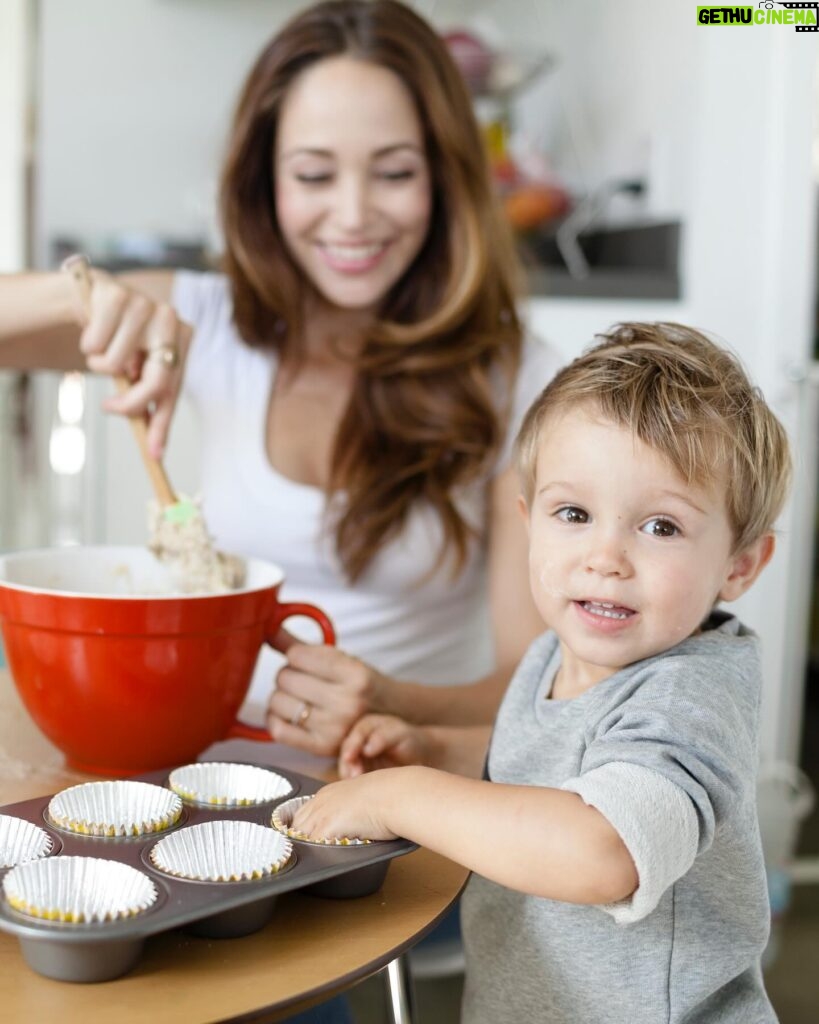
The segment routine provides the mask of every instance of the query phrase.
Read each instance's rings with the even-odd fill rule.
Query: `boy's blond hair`
[[[581,405],[595,409],[605,420],[630,429],[643,442],[665,457],[689,485],[708,486],[724,481],[726,487],[728,517],[734,533],[734,551],[741,551],[771,530],[787,497],[792,468],[787,434],[735,356],[692,328],[673,323],[622,323],[603,336],[602,340],[558,373],[527,412],[516,442],[517,460],[525,501],[531,506],[535,485],[537,454],[542,431],[550,415]]]

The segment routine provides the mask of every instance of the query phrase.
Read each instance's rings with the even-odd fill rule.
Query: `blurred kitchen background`
[[[771,857],[778,946],[771,949],[769,981],[783,1024],[805,1024],[819,1020],[819,816],[807,816],[794,864],[789,830],[810,804],[808,778],[819,785],[819,608],[816,563],[819,362],[815,361],[817,329],[817,35],[771,24],[733,31],[697,25],[693,0],[578,0],[416,0],[415,7],[442,30],[469,81],[491,154],[497,186],[527,262],[531,294],[524,308],[532,328],[571,358],[599,331],[621,319],[680,320],[705,328],[733,345],[789,430],[797,453],[797,486],[782,522],[776,560],[736,609],[763,638],[765,678],[762,749],[768,834],[786,842]],[[226,128],[242,77],[265,41],[302,3],[276,0],[0,0],[0,271],[54,267],[66,252],[82,250],[101,266],[212,265],[220,253],[213,201]],[[86,542],[144,542],[147,481],[127,426],[97,411],[110,382],[76,376],[0,374],[0,549]],[[175,423],[166,464],[178,489],[197,492],[196,422],[184,407]],[[802,767],[783,780],[778,762]]]

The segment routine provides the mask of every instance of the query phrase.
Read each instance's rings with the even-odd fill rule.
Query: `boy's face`
[[[732,554],[733,537],[727,514],[725,487],[703,488],[686,484],[664,457],[635,437],[631,431],[603,420],[591,410],[579,408],[556,412],[543,427],[537,463],[535,493],[528,511],[530,583],[536,605],[547,626],[557,631],[562,647],[562,677],[581,688],[604,679],[623,666],[667,650],[694,633],[719,598],[733,600],[749,587],[772,553],[773,541],[769,535],[746,552]]]

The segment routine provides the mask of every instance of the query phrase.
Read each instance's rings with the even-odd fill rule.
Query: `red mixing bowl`
[[[13,680],[32,719],[75,769],[100,775],[127,776],[190,761],[213,742],[231,737],[271,740],[267,732],[238,722],[236,716],[248,690],[257,656],[263,643],[274,645],[279,629],[288,616],[307,616],[319,623],[325,644],[336,642],[328,616],[312,605],[280,602],[278,595],[285,574],[275,565],[251,559],[244,588],[218,595],[183,595],[173,592],[168,572],[145,548],[96,546],[19,552],[0,557],[0,618],[6,654]]]

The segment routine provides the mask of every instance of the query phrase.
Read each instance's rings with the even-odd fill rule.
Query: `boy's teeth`
[[[587,612],[605,617],[619,619],[627,619],[630,613],[626,611],[618,611],[614,610],[616,606],[611,603],[585,601],[581,604]]]

